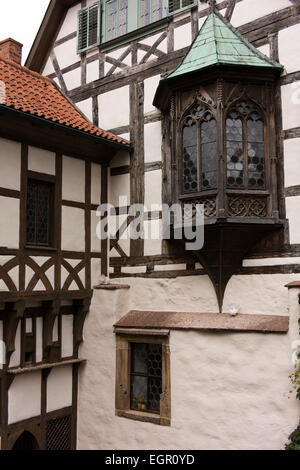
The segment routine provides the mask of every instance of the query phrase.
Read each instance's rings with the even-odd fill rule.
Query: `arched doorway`
[[[14,445],[12,450],[17,451],[28,451],[39,450],[39,446],[37,441],[35,437],[30,432],[26,431],[24,431],[19,437],[16,441]]]

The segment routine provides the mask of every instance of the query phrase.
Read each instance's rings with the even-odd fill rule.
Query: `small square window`
[[[142,331],[140,334],[135,333],[130,335],[117,331],[117,364],[116,387],[116,416],[168,426],[170,425],[170,364],[168,336],[152,336]]]

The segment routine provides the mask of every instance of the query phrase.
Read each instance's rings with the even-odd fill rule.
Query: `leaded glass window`
[[[106,3],[106,8],[107,38],[105,39],[109,40],[113,39],[128,32],[128,0],[113,0]]]
[[[237,188],[260,189],[265,189],[265,153],[264,130],[264,122],[260,114],[251,106],[244,102],[242,102],[233,110],[228,115],[226,121],[227,168],[227,187],[233,189]]]
[[[202,106],[197,105],[185,120],[182,132],[183,156],[182,170],[183,174],[183,193],[189,193],[212,189],[215,189],[217,185],[217,128],[216,121],[212,113]]]
[[[145,26],[153,22],[160,20],[163,16],[163,0],[140,0],[140,26]]]
[[[162,344],[131,343],[131,409],[156,413],[160,413],[160,396],[162,392]]]
[[[34,245],[51,246],[51,222],[53,219],[53,184],[47,182],[30,179],[28,180],[27,197],[27,243]]]
[[[195,5],[197,0],[169,0],[169,12],[172,13],[183,9],[187,7]]]

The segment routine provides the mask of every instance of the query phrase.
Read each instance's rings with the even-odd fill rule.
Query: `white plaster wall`
[[[41,411],[41,371],[16,376],[8,392],[8,424],[12,424],[27,419],[40,415]]]
[[[162,170],[154,170],[156,171],[146,172],[145,175],[145,204],[146,210],[151,211],[151,204],[160,205],[162,201]]]
[[[289,223],[290,243],[292,244],[296,244],[300,243],[300,221],[299,217],[300,203],[300,196],[296,197],[290,197],[286,198],[286,210],[287,218],[289,219]]]
[[[284,159],[285,181],[285,187],[288,187],[300,184],[300,137],[295,139],[289,139],[284,141]]]
[[[72,357],[73,355],[73,323],[74,319],[73,315],[62,315],[62,357],[65,358]]]
[[[1,213],[0,222],[0,247],[19,248],[19,211],[20,201],[17,199],[4,197],[0,197],[0,215]]]
[[[283,125],[283,129],[288,129],[300,126],[300,81],[292,83],[294,84],[285,85],[281,87],[282,101],[282,109]]]
[[[62,250],[79,251],[85,251],[85,239],[84,210],[77,208],[62,206]]]
[[[154,97],[160,81],[161,77],[160,75],[155,75],[155,76],[148,78],[144,80],[144,110],[145,114],[155,111],[159,110],[152,105]]]
[[[247,23],[251,21],[255,21],[256,19],[281,9],[286,8],[291,6],[291,2],[288,0],[271,0],[273,1],[265,0],[244,0],[237,3],[233,14],[231,22],[233,26],[237,27],[243,24]]]
[[[20,188],[20,182],[21,160],[21,144],[6,139],[0,138],[0,165],[1,169],[0,174],[0,186],[8,189],[19,190]]]
[[[160,255],[162,250],[162,225],[161,220],[153,220],[149,221],[144,221],[144,228],[146,238],[144,242],[144,255],[149,256]]]
[[[190,46],[192,42],[192,36],[191,23],[190,22],[186,24],[185,24],[174,29],[174,50],[182,49],[182,48]]]
[[[145,161],[146,163],[151,162],[157,161],[161,161],[162,157],[162,134],[161,121],[147,124],[144,127],[144,139]]]
[[[82,160],[64,156],[63,159],[62,187],[62,198],[66,200],[81,202],[85,202],[85,162]]]
[[[83,114],[92,122],[92,117],[93,119],[92,112],[92,99],[90,98],[87,99],[76,103],[76,105]]]
[[[86,82],[89,83],[95,81],[99,79],[99,62],[100,61],[96,60],[92,62],[87,64],[86,69]]]
[[[49,57],[46,63],[42,72],[42,75],[47,76],[51,74],[55,73],[55,69],[54,68],[52,62],[50,58]]]
[[[129,86],[125,86],[120,88],[119,88],[103,94],[98,97],[99,107],[99,126],[106,130],[112,129],[121,126],[128,125],[130,121],[129,104]]]
[[[81,69],[80,67],[76,69],[71,71],[64,74],[63,73],[63,78],[65,83],[68,90],[72,90],[76,88],[80,87],[81,83]]]
[[[217,312],[217,304],[212,286],[206,275],[185,278],[158,280],[135,279],[127,278],[120,281],[132,285],[130,290],[113,292],[95,291],[90,312],[85,327],[81,356],[88,359],[86,367],[80,369],[78,428],[78,449],[85,449],[208,449],[282,449],[299,420],[299,407],[295,398],[289,399],[290,382],[289,377],[292,370],[291,353],[291,342],[298,337],[297,322],[299,313],[292,316],[291,333],[283,335],[248,333],[219,333],[188,331],[171,331],[170,339],[171,361],[171,392],[172,422],[169,428],[115,417],[115,340],[113,332],[113,324],[132,308],[138,309]],[[259,283],[267,283],[264,295],[269,297],[267,311],[272,313],[274,294],[280,283],[287,284],[294,276],[282,276],[271,289],[267,288],[272,276],[267,279],[261,278]],[[243,290],[244,296],[249,298],[249,282],[238,287]],[[254,283],[251,293],[260,295],[258,288]],[[283,301],[288,304],[287,290]],[[250,309],[253,302],[250,297]]]
[[[54,368],[50,373],[47,380],[47,412],[50,412],[64,408],[72,405],[72,366],[64,366],[62,367]]]
[[[130,201],[130,176],[129,174],[125,174],[123,175],[119,175],[110,177],[109,186],[109,203],[116,207],[119,207],[119,198],[127,198],[128,201]]]
[[[288,293],[285,287],[287,275],[275,274],[273,275],[249,275],[233,276],[228,283],[225,293],[223,307],[223,312],[228,312],[233,304],[237,308],[239,313],[252,314],[288,315]]]
[[[40,148],[34,147],[29,146],[28,151],[28,170],[53,175],[55,175],[55,155],[54,153]]]
[[[295,72],[300,70],[300,58],[299,43],[296,39],[300,37],[300,25],[296,24],[279,32],[279,57],[280,61],[284,66],[287,73]]]
[[[54,50],[60,69],[62,69],[79,61],[80,57],[77,53],[77,39],[76,37],[54,48]],[[76,23],[75,27],[74,32],[77,28],[77,24]]]
[[[79,8],[78,5],[74,6],[68,10],[67,14],[58,34],[57,39],[58,40],[76,31],[77,29],[77,24],[78,12]]]

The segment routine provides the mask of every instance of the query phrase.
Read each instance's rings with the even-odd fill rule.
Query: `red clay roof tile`
[[[5,85],[5,90],[4,101],[2,97],[3,93],[0,86],[0,91],[1,99],[0,104],[49,120],[102,138],[111,141],[127,146],[129,143],[125,140],[113,134],[107,132],[95,126],[84,118],[81,113],[69,99],[52,80],[9,60],[0,58],[0,79]]]

